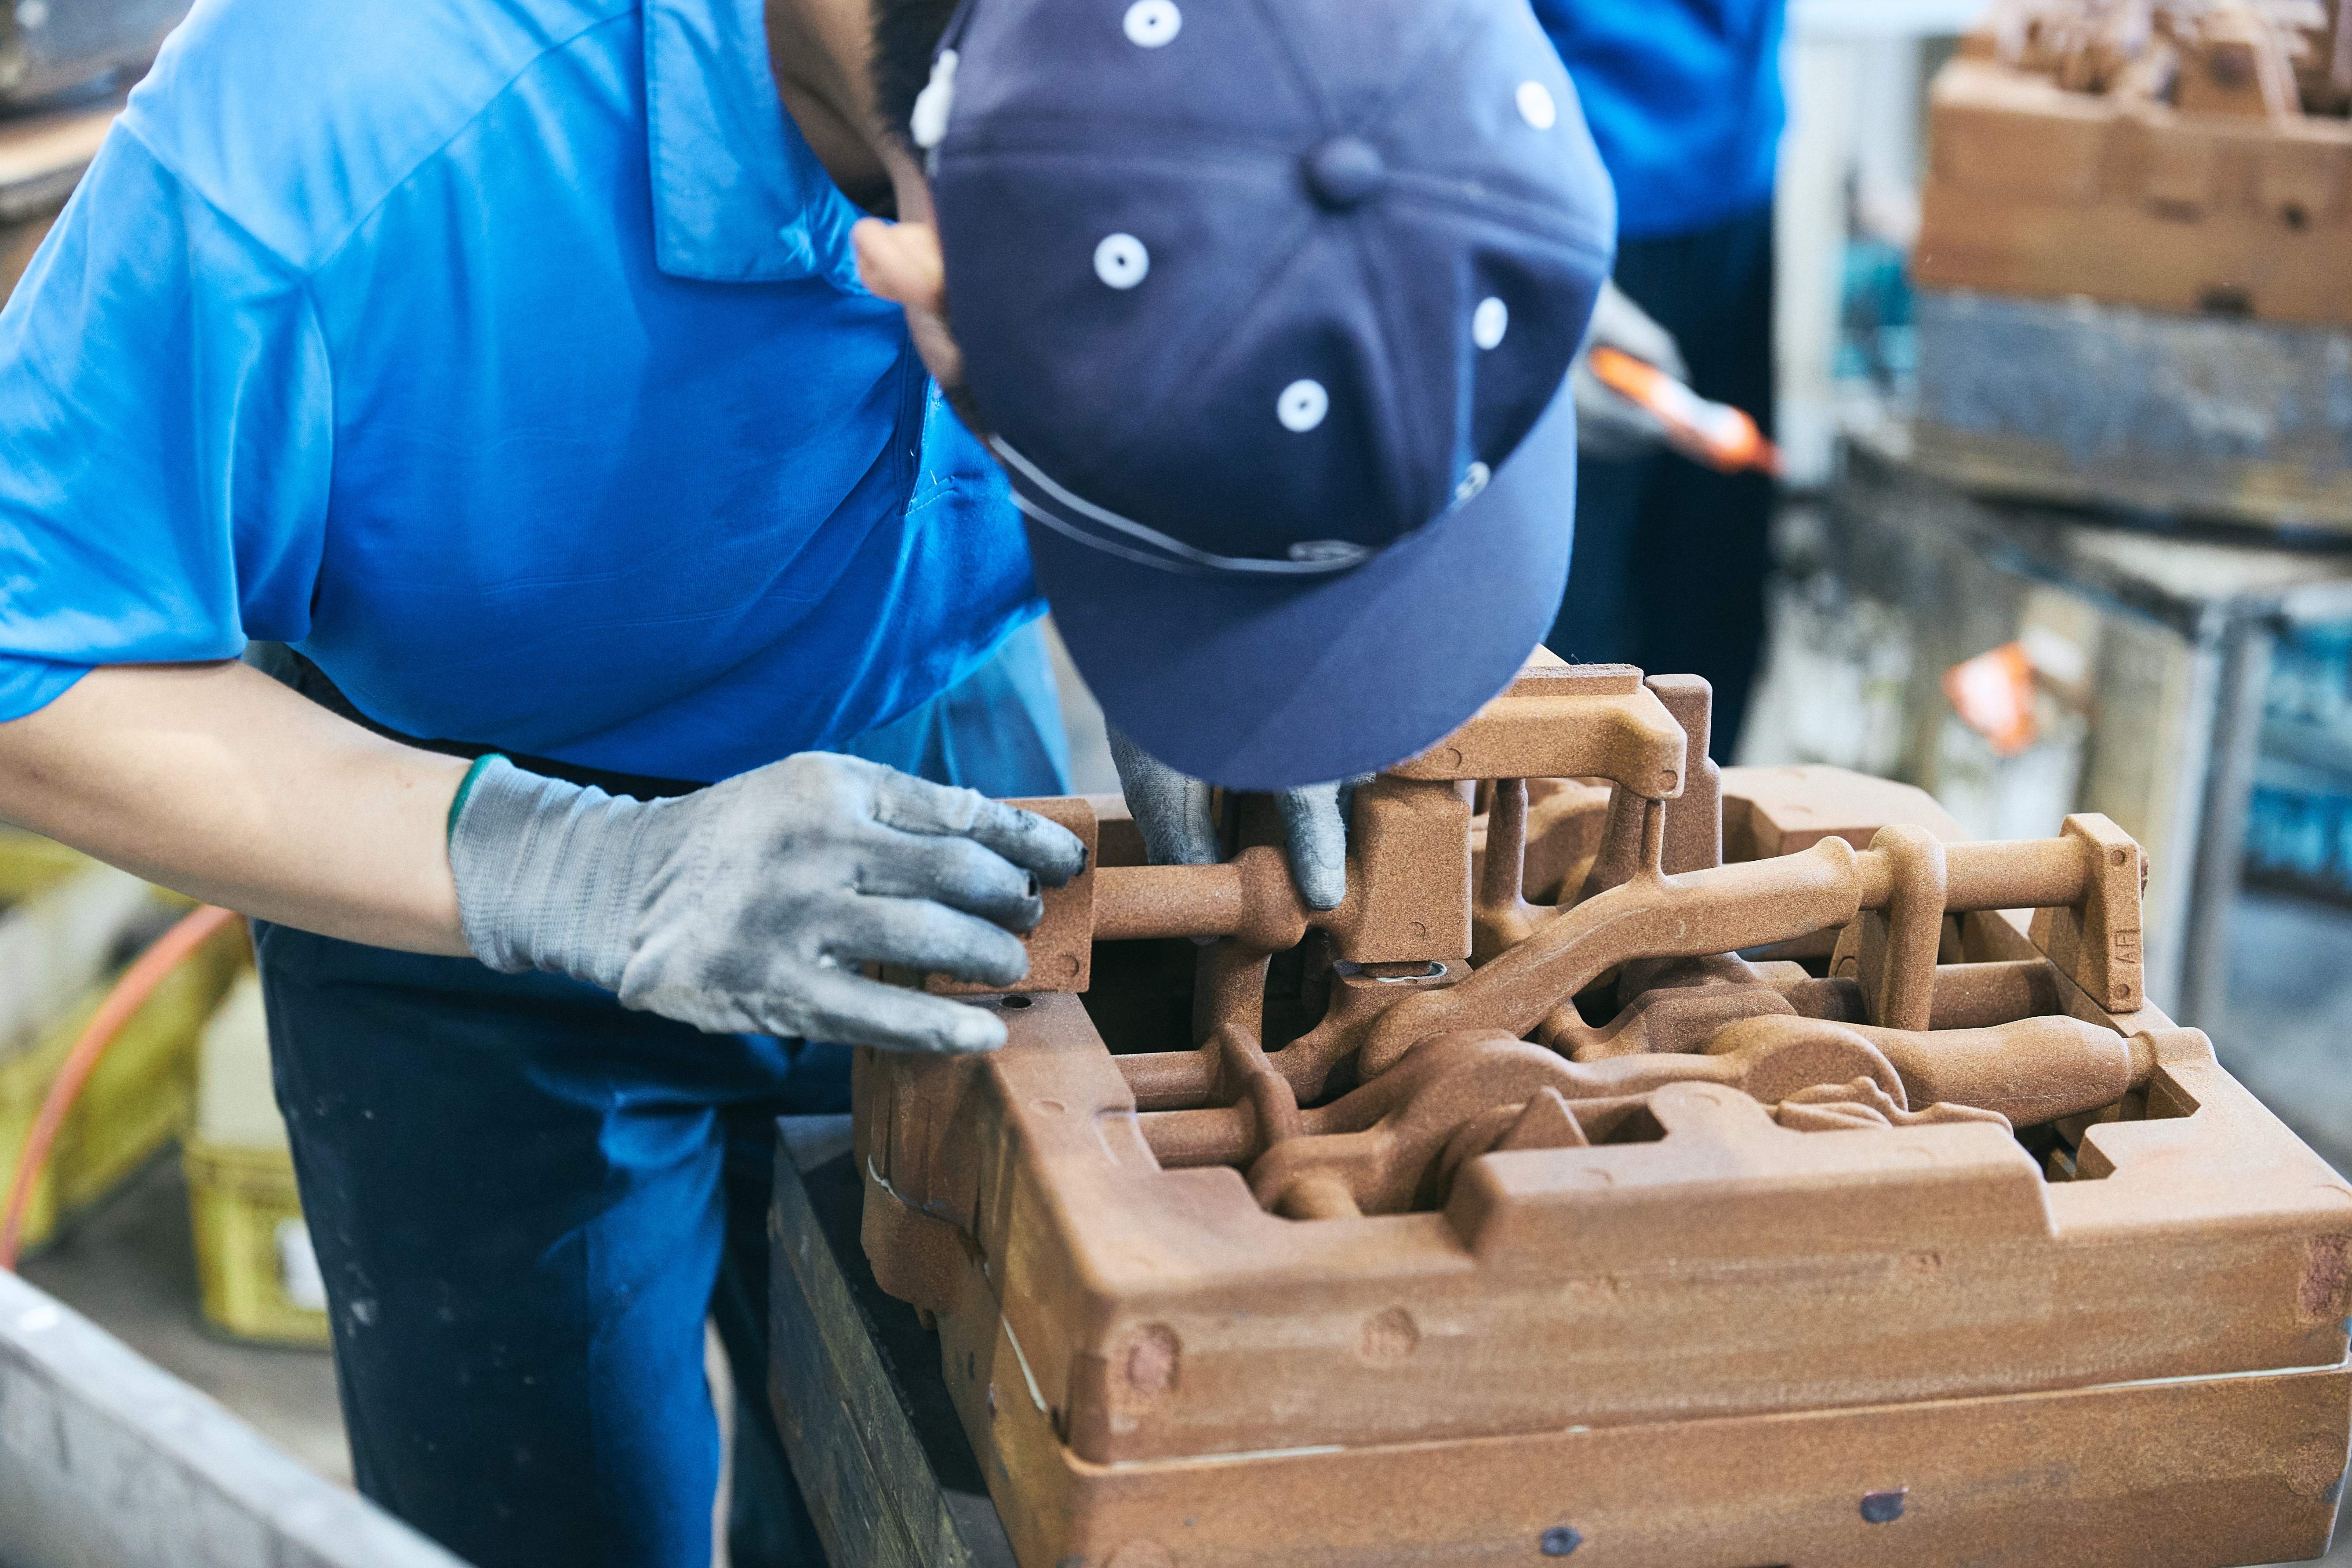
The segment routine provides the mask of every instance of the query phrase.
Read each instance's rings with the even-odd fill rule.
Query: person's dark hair
[[[957,5],[957,0],[871,0],[873,43],[871,70],[877,110],[888,131],[905,143],[909,140],[909,123],[916,100],[929,79],[933,56]]]

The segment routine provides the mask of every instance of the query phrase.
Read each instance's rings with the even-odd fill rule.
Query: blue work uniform
[[[585,773],[710,782],[803,749],[845,749],[1002,795],[1058,792],[1066,767],[1024,542],[998,473],[926,379],[899,310],[858,286],[847,233],[861,213],[839,193],[779,104],[758,0],[201,0],[115,128],[0,321],[0,720],[36,710],[99,664],[231,658],[253,641],[290,645],[368,721],[401,736],[493,747]],[[775,1458],[764,1411],[764,1209],[772,1115],[838,1100],[839,1053],[766,1038],[704,1037],[570,981],[361,947],[279,927],[257,931],[280,1096],[327,1289],[361,1487],[476,1564],[705,1564],[719,1449],[702,1370],[705,1313],[718,1317],[748,1387],[742,1493]],[[737,1563],[790,1561],[795,1519],[765,1545],[737,1532]]]
[[[1779,61],[1787,0],[1531,0],[1532,8],[1575,81],[1587,122],[1618,193],[1620,239],[1637,240],[1691,235],[1751,214],[1770,200],[1786,109]]]
[[[1618,287],[1675,335],[1700,395],[1746,410],[1769,432],[1772,423],[1773,185],[1785,108],[1780,66],[1786,0],[1532,0],[1533,8],[1565,63],[1619,198],[1620,237],[1613,276]],[[1761,647],[1773,484],[1759,474],[1723,475],[1662,450],[1622,461],[1588,458],[1580,465],[1574,553],[1562,608],[1546,644],[1565,657],[1702,675],[1715,688],[1713,754],[1727,762],[1735,753]]]

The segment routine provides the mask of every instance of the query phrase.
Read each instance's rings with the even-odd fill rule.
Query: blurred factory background
[[[1990,6],[1979,0],[1791,0],[1784,63],[1790,110],[1777,198],[1777,437],[1784,457],[1765,654],[1737,762],[1837,764],[1921,784],[1979,836],[2042,836],[2071,810],[2105,813],[2147,847],[2150,999],[2213,1036],[2225,1061],[2323,1154],[2352,1162],[2352,0]],[[226,948],[141,1014],[142,1034],[87,1094],[53,1166],[25,1273],[262,1426],[324,1473],[345,1473],[318,1288],[270,1097],[257,997]],[[0,293],[20,272],[178,5],[169,0],[21,0],[0,11]],[[170,915],[145,888],[27,839],[0,847],[0,1174],[14,1163],[39,1097],[106,976]],[[1081,790],[1117,787],[1083,689],[1066,689]]]

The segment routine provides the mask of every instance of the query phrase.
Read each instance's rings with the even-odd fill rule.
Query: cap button
[[[1306,154],[1304,163],[1307,184],[1319,204],[1332,210],[1350,209],[1378,194],[1385,184],[1389,174],[1379,150],[1359,137],[1342,135],[1325,142]]]

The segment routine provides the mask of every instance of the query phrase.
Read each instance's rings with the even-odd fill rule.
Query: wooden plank
[[[1013,1553],[940,1374],[938,1341],[908,1306],[886,1295],[876,1282],[858,1236],[864,1190],[847,1144],[845,1117],[787,1119],[782,1125],[770,1229],[772,1250],[771,1397],[786,1448],[836,1568],[1015,1568]]]

